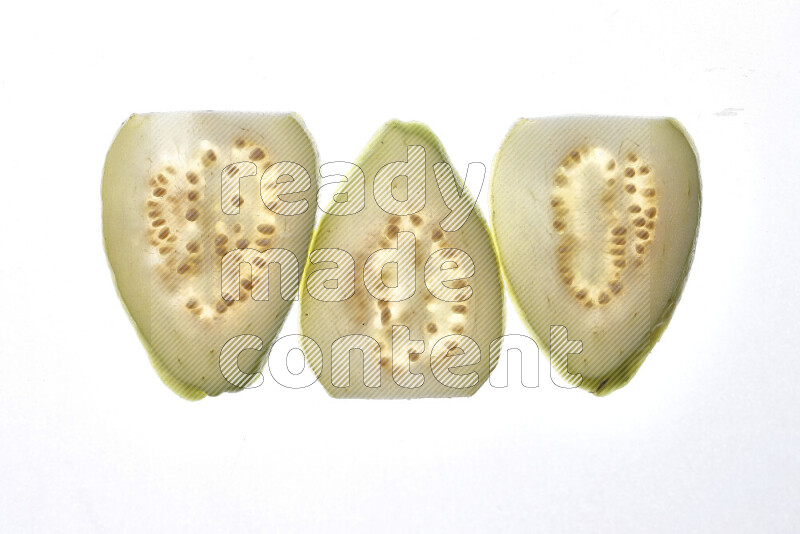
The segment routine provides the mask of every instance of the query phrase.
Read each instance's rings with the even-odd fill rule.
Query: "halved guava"
[[[378,131],[337,190],[316,231],[301,293],[302,346],[309,364],[331,396],[354,398],[408,398],[470,396],[487,380],[500,346],[490,343],[503,334],[503,285],[491,238],[480,212],[434,134],[422,123],[391,121]]]
[[[120,129],[107,155],[102,186],[104,242],[118,292],[162,381],[180,396],[194,400],[240,389],[255,380],[269,346],[297,296],[298,286],[315,220],[317,154],[313,143],[299,117],[292,114],[185,112],[133,115]],[[275,270],[280,265],[280,283]]]
[[[696,153],[683,128],[673,119],[579,116],[520,120],[511,129],[495,159],[490,194],[493,227],[504,273],[517,308],[543,349],[550,357],[552,365],[570,382],[598,395],[605,395],[625,385],[632,378],[668,324],[684,286],[693,257],[700,215],[700,183]],[[568,354],[562,350],[567,339],[583,342]]]

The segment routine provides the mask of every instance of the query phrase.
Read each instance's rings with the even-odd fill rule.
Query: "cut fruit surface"
[[[696,154],[682,127],[675,120],[620,117],[559,117],[542,119],[522,119],[513,126],[495,159],[490,194],[492,222],[503,270],[516,306],[543,350],[550,355],[552,364],[569,383],[603,396],[628,383],[666,327],[682,291],[692,261],[700,216],[700,182]],[[583,349],[573,354],[551,350],[551,326],[565,326],[570,340],[581,340]]]
[[[451,397],[472,395],[486,381],[498,350],[491,342],[503,335],[503,287],[491,238],[483,219],[434,134],[423,124],[392,121],[379,130],[338,189],[315,234],[301,297],[301,324],[307,361],[332,397],[379,398]]]
[[[264,356],[297,295],[297,290],[315,220],[317,155],[314,145],[298,116],[290,114],[187,112],[134,115],[120,129],[107,155],[102,186],[104,242],[117,289],[158,374],[173,391],[190,400],[237,390],[252,382],[264,361]],[[270,264],[280,261],[280,281]]]

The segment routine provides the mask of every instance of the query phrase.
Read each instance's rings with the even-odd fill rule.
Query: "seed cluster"
[[[262,171],[269,165],[266,149],[240,136],[223,148],[209,141],[201,141],[192,158],[175,158],[162,164],[148,177],[149,193],[144,203],[147,224],[146,237],[153,251],[154,265],[162,284],[174,293],[179,302],[189,313],[205,319],[218,319],[237,301],[218,298],[204,299],[200,296],[201,288],[215,285],[206,275],[219,268],[221,257],[233,248],[255,248],[261,250],[273,247],[278,233],[275,215],[257,202],[251,202],[256,207],[249,211],[240,211],[239,215],[225,215],[220,209],[218,187],[211,188],[209,184],[219,184],[221,170],[232,163],[238,163],[227,168],[226,172],[237,172],[238,167],[254,163]],[[248,298],[253,283],[248,279],[241,279],[242,298]],[[245,202],[244,193],[236,193],[235,204],[241,207]]]
[[[423,335],[427,353],[440,338],[453,334],[464,334],[466,327],[469,301],[459,302],[446,302],[434,297],[425,286],[418,286],[415,295],[410,299],[398,301],[373,300],[374,310],[372,322],[375,337],[381,348],[380,366],[386,367],[391,365],[392,336],[392,324],[409,326],[412,337]],[[418,213],[407,216],[390,216],[381,223],[379,242],[380,248],[397,247],[396,237],[399,232],[411,232],[416,236],[416,272],[420,273],[424,272],[425,262],[436,251],[449,248],[447,236],[440,228],[438,219],[430,219]],[[382,278],[387,287],[397,286],[396,273],[384,271]],[[449,283],[450,288],[464,287],[468,283],[462,279]],[[417,361],[421,354],[411,353],[408,358],[412,362]],[[456,347],[455,343],[451,341],[448,346],[448,351]],[[420,297],[424,303],[425,310],[421,312]],[[444,259],[450,254],[444,251]]]
[[[552,226],[558,236],[558,244],[556,250],[558,272],[563,283],[576,299],[589,309],[595,305],[605,306],[624,290],[623,280],[627,269],[640,266],[649,247],[653,241],[657,218],[656,193],[652,168],[635,153],[629,153],[623,158],[616,158],[600,147],[575,149],[569,153],[557,170],[553,179],[553,192],[550,203],[552,212]],[[587,242],[585,227],[578,223],[577,216],[596,217],[600,224],[605,226],[605,241],[602,258],[591,258],[595,262],[600,262],[601,277],[586,274],[587,266],[578,264],[578,256]],[[601,214],[579,212],[583,195],[599,195]]]

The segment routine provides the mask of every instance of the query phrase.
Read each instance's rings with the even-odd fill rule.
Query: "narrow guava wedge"
[[[566,381],[598,395],[606,395],[629,382],[668,324],[686,281],[694,251],[700,215],[700,183],[696,153],[683,128],[673,119],[578,116],[519,120],[510,131],[495,159],[490,194],[493,228],[505,276],[514,301],[539,344]]]
[[[491,343],[503,334],[503,282],[487,226],[436,136],[423,123],[391,121],[378,131],[341,183],[315,234],[301,294],[302,345],[307,361],[331,396],[339,398],[410,398],[470,396],[487,380],[499,352],[499,343]]]
[[[102,186],[104,244],[119,295],[162,381],[180,396],[194,400],[253,385],[269,348],[297,295],[298,286],[315,222],[317,154],[313,143],[299,117],[292,114],[185,112],[133,115],[120,129],[107,155]]]

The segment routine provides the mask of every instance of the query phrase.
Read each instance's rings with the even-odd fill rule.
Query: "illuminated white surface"
[[[254,2],[233,10],[221,4],[130,3],[123,8],[101,3],[16,3],[5,8],[0,44],[0,133],[3,173],[0,353],[0,518],[8,531],[234,531],[255,526],[280,532],[342,531],[672,532],[791,531],[800,520],[798,305],[798,96],[800,92],[800,8],[793,2],[508,2],[440,7],[429,1],[385,5],[332,2],[311,6]],[[513,366],[508,389],[486,386],[472,399],[397,402],[333,401],[319,385],[300,390],[283,389],[270,378],[257,390],[191,404],[178,398],[159,382],[116,296],[102,250],[99,185],[105,154],[117,129],[130,113],[185,109],[298,111],[318,144],[321,162],[354,159],[376,129],[390,118],[425,121],[441,139],[462,176],[469,162],[490,163],[509,127],[519,117],[581,113],[674,116],[682,122],[698,146],[703,184],[703,212],[694,266],[672,323],[631,384],[606,398],[557,388],[542,363],[539,389],[524,389]],[[510,306],[506,333],[526,333]],[[296,333],[296,306],[282,334]],[[487,186],[478,201],[487,210]]]

